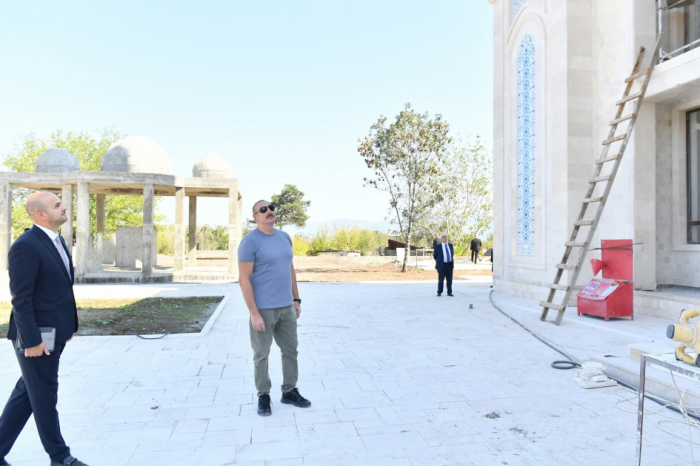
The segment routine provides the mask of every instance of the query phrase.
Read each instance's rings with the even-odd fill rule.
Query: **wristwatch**
[[[293,302],[299,302],[297,303],[301,304],[302,300],[298,298],[293,299]]]

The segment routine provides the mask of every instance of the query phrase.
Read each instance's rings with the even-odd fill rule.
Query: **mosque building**
[[[646,48],[641,67],[648,68],[659,39],[662,47],[632,133],[591,247],[599,248],[602,239],[631,239],[634,243],[635,312],[677,319],[680,309],[700,305],[700,2],[684,0],[487,0],[493,5],[494,33],[494,290],[541,301],[545,300],[573,226],[579,216],[595,161],[600,155],[625,86],[641,47]],[[580,290],[593,276],[586,263],[575,287]],[[600,258],[600,251],[591,250],[586,259]]]

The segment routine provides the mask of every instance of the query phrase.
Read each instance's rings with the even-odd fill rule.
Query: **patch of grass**
[[[157,334],[170,332],[187,333],[200,331],[223,298],[219,296],[208,297],[158,298],[109,300],[77,300],[80,328],[77,335],[123,335],[128,333],[147,334]],[[7,333],[12,304],[0,301],[0,337],[5,337]]]

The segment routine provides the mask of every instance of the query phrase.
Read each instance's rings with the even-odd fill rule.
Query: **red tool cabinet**
[[[602,263],[602,278],[594,278],[577,296],[577,314],[591,315],[602,317],[607,321],[612,317],[633,317],[633,240],[601,240],[602,261],[592,260],[595,273]]]

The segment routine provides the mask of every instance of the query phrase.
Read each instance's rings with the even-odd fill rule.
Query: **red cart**
[[[607,321],[612,317],[633,317],[633,240],[601,240],[602,260],[591,260],[596,275],[602,269],[602,278],[594,278],[577,296],[578,307],[577,314],[591,315],[602,317]]]

